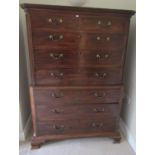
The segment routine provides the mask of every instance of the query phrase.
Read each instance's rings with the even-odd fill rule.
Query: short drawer
[[[36,85],[44,85],[49,86],[47,85],[56,86],[60,85],[62,86],[66,86],[70,85],[77,86],[85,86],[89,85],[91,86],[95,85],[110,84],[121,84],[122,80],[122,69],[120,68],[78,68],[55,68],[51,69],[37,69],[35,73],[35,81]]]
[[[107,49],[111,48],[112,45],[114,49],[115,47],[115,50],[120,50],[124,49],[126,44],[125,45],[126,39],[124,34],[112,33],[104,32],[106,33],[97,32],[99,33],[87,33],[87,34],[82,36],[81,34],[81,42],[82,46],[84,43],[85,47],[94,48],[103,48],[103,47]]]
[[[71,104],[75,104],[80,103],[82,104],[87,103],[85,104],[94,103],[94,104],[101,103],[108,103],[119,102],[122,100],[123,94],[123,87],[121,86],[94,87],[96,86],[92,87],[35,87],[31,88],[32,90],[35,103],[36,104],[45,104],[60,105],[65,104],[63,105]]]
[[[66,13],[59,11],[55,11],[47,10],[49,11],[39,10],[31,10],[30,12],[32,28],[34,29],[38,28],[42,29],[49,28],[47,29],[62,30],[76,30],[79,26],[79,19],[74,15],[70,13],[64,12]]]
[[[80,56],[76,49],[71,49],[57,48],[54,48],[50,49],[40,49],[34,50],[34,59],[35,67],[41,69],[45,69],[55,67],[55,66],[60,67],[61,67],[78,66],[79,64]]]
[[[37,116],[37,120],[41,121],[54,120],[61,120],[65,118],[66,119],[71,119],[89,118],[101,117],[104,118],[108,116],[109,117],[118,117],[119,113],[119,108],[120,108],[119,104],[115,103],[116,104],[113,103],[109,104],[88,104],[66,105],[58,105],[60,106],[54,105],[44,105],[46,104],[38,105],[36,106]]]
[[[49,30],[35,30],[31,33],[33,33],[32,38],[33,36],[33,43],[35,48],[45,48],[62,47],[74,47],[75,45],[79,45],[80,41],[80,37],[79,33],[75,32],[65,32]]]
[[[106,67],[104,66],[113,67],[123,66],[124,58],[124,50],[120,48],[120,49],[115,48],[115,46],[110,46],[112,47],[104,48],[106,47],[100,48],[95,49],[97,50],[86,49],[88,50],[81,50],[81,54],[83,66],[89,66]]]
[[[80,29],[81,29],[85,31],[97,31],[113,33],[124,33],[127,27],[128,23],[128,21],[125,17],[121,16],[114,15],[110,14],[103,14],[100,16],[101,15],[96,16],[94,15],[89,16],[91,15],[82,15],[80,16],[81,22]]]
[[[116,128],[118,122],[117,121],[118,119],[116,118],[112,118],[108,117],[104,119],[103,118],[99,118],[83,119],[62,120],[52,121],[42,121],[37,123],[37,136],[47,135],[58,134],[64,134],[81,133],[86,133],[103,132],[112,132],[116,131],[117,126]]]

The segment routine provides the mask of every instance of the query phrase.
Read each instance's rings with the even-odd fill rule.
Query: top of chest
[[[127,10],[113,9],[97,8],[80,7],[63,6],[51,5],[34,4],[30,4],[24,3],[20,5],[22,9],[23,8],[25,11],[34,10],[38,10],[42,11],[40,10],[53,11],[59,11],[67,13],[68,11],[68,13],[73,12],[79,12],[89,14],[106,14],[104,13],[111,14],[129,16],[129,17],[135,14],[135,11],[131,10]]]
[[[107,16],[113,16],[127,17],[131,18],[130,17],[135,14],[135,11],[131,10],[124,10],[112,9],[94,8],[78,7],[62,6],[50,5],[32,4],[27,4],[23,3],[22,5],[21,3],[21,8],[22,8],[27,12],[33,13],[34,12],[39,12],[40,14],[46,12],[48,15],[48,13],[52,13],[56,16],[60,14],[72,15],[72,17],[79,18],[81,14],[82,15],[94,15],[102,17]]]
[[[46,5],[30,4],[21,4],[21,7],[30,15],[32,28],[50,28],[68,31],[69,30],[87,31],[91,31],[96,30],[94,31],[116,32],[118,33],[123,32],[126,25],[131,16],[135,13],[134,11],[126,10],[105,9],[97,8],[88,8],[61,6]]]

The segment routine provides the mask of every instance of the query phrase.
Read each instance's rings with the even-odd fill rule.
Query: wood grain
[[[54,135],[65,134],[70,134],[75,133],[73,134],[80,133],[86,133],[99,132],[103,131],[102,132],[110,131],[108,132],[115,132],[116,128],[115,129],[116,122],[116,118],[112,118],[108,117],[104,119],[102,118],[92,118],[88,120],[81,120],[83,119],[77,120],[59,120],[47,122],[38,122],[37,127],[38,125],[38,129],[37,134],[38,136],[54,134]]]
[[[87,119],[96,118],[100,117],[100,118],[104,119],[104,118],[113,116],[114,117],[118,117],[119,113],[119,108],[120,108],[118,103],[104,104],[86,104],[80,103],[82,104],[64,105],[47,105],[43,104],[39,105],[36,106],[37,112],[37,117],[39,121],[59,120],[79,119],[83,118]]]
[[[122,70],[119,68],[92,68],[79,68],[73,67],[75,68],[57,68],[37,70],[35,73],[35,81],[38,86],[40,85],[49,86],[59,86],[57,85],[65,86],[69,86],[67,85],[74,86],[88,86],[86,85],[95,86],[95,85],[98,86],[105,84],[121,84],[122,82]]]
[[[94,104],[101,103],[108,103],[119,102],[122,100],[123,88],[124,87],[113,87],[115,86],[108,87],[110,86],[104,87],[77,87],[73,86],[75,87],[34,87],[33,90],[34,97],[36,105],[37,104],[51,104],[56,105],[65,104],[77,104],[82,103],[80,104],[87,103],[85,104],[94,103]]]

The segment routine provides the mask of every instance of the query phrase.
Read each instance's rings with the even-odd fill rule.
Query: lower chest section
[[[105,87],[35,87],[31,88],[33,96],[33,105],[34,109],[35,119],[36,132],[37,136],[56,134],[65,134],[84,133],[107,132],[116,132],[119,118],[120,106],[120,102],[123,96],[123,86],[107,86]]]

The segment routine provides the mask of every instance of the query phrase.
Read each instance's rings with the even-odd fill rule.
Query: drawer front
[[[52,68],[54,69],[48,69],[37,70],[35,73],[35,83],[38,85],[47,85],[58,86],[58,85],[63,86],[74,85],[72,86],[84,85],[82,86],[93,85],[99,85],[99,86],[103,84],[117,84],[121,83],[122,79],[122,70],[119,68],[101,68],[103,69],[95,68],[57,68],[59,69]]]
[[[51,68],[56,66],[59,67],[69,67],[73,66],[77,67],[82,66],[80,67],[91,66],[109,66],[113,67],[122,66],[123,64],[124,52],[121,50],[114,50],[116,49],[110,50],[105,49],[103,50],[89,50],[91,49],[86,50],[68,49],[57,49],[51,48],[53,49],[39,50],[34,50],[34,63],[35,63],[37,68],[40,69],[51,69]]]
[[[122,98],[123,94],[123,87],[121,86],[108,86],[106,87],[85,87],[87,88],[81,87],[34,87],[33,90],[34,100],[36,104],[50,104],[55,105],[66,104],[64,105],[71,104],[75,104],[80,103],[82,104],[87,103],[85,104],[92,103],[96,104],[99,103],[107,103],[120,102]]]
[[[81,53],[83,60],[82,62],[84,66],[90,65],[97,66],[102,66],[100,67],[109,66],[114,67],[118,66],[122,66],[124,61],[123,62],[124,56],[124,51],[120,49],[120,50],[113,49],[113,47],[108,48],[110,49],[103,48],[105,49],[100,48],[102,49],[94,50],[85,50],[81,51]]]
[[[82,15],[80,16],[81,22],[80,29],[84,30],[85,31],[98,31],[114,33],[124,33],[128,23],[128,20],[126,18],[119,16],[115,16],[108,14],[110,15],[106,14],[107,15],[103,14],[102,14],[101,16],[97,15],[99,16],[92,16],[94,15],[90,16]]]
[[[33,39],[34,47],[37,48],[43,48],[64,47],[72,47],[80,49],[85,49],[86,47],[90,49],[93,48],[99,48],[103,47],[107,49],[110,49],[111,47],[117,49],[117,50],[121,50],[125,48],[126,37],[122,34],[111,34],[107,33],[103,34],[99,32],[97,33],[92,33],[74,32],[64,32],[49,30],[39,31],[41,30],[36,30],[34,31],[33,32]]]
[[[107,33],[109,32],[104,33],[98,32],[100,33],[87,33],[87,34],[83,36],[81,34],[81,45],[85,45],[85,47],[94,48],[103,48],[103,47],[109,50],[112,47],[110,46],[114,46],[112,48],[117,50],[121,50],[125,48],[125,38],[124,34],[123,34]]]
[[[79,53],[76,50],[72,49],[59,49],[51,48],[53,49],[38,50],[34,50],[34,63],[36,64],[36,68],[41,68],[39,69],[43,68],[41,69],[49,68],[57,66],[58,67],[63,67],[76,66],[80,65],[79,63],[80,57]]]
[[[36,48],[40,48],[45,47],[43,48],[51,47],[49,48],[58,47],[66,47],[78,45],[80,44],[80,35],[76,32],[68,32],[70,33],[57,31],[50,30],[46,30],[42,31],[38,30],[34,30],[36,31],[33,31],[33,36],[32,34],[34,46]]]
[[[38,122],[37,125],[37,136],[45,135],[58,134],[64,134],[81,133],[85,133],[102,132],[113,132],[116,130],[117,122],[117,118],[113,118],[109,117],[102,119],[104,118],[95,118],[91,117],[93,118],[86,120],[83,119],[79,120],[61,120],[42,122]]]
[[[39,121],[56,120],[61,120],[65,118],[66,119],[78,119],[88,117],[86,118],[95,117],[103,117],[103,118],[108,116],[113,117],[117,117],[119,114],[119,104],[93,104],[85,105],[87,104],[81,105],[63,105],[59,106],[55,105],[47,105],[43,104],[41,105],[37,105],[36,108],[37,114],[37,118]]]
[[[76,18],[75,15],[71,14],[64,13],[59,10],[60,11],[48,11],[50,10],[42,11],[44,10],[34,11],[33,10],[29,13],[31,14],[31,19],[32,27],[33,29],[40,28],[44,29],[45,28],[57,30],[76,30],[79,26],[78,27],[79,23],[79,18]]]

